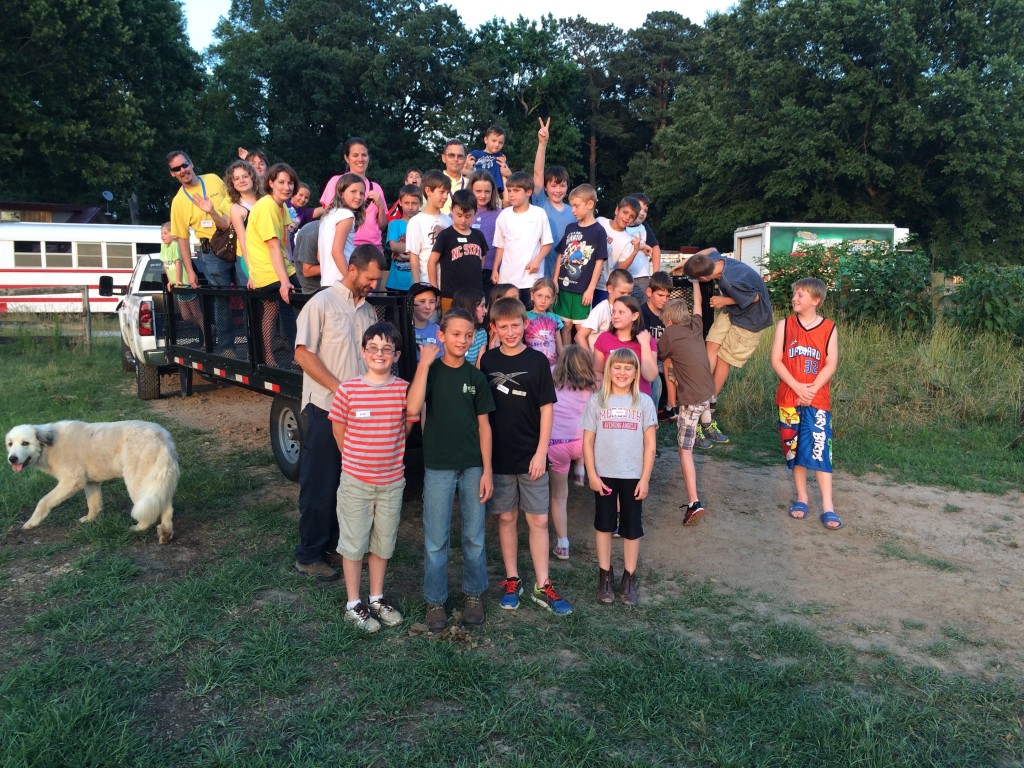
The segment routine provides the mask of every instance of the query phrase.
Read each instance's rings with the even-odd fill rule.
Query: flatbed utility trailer
[[[264,344],[261,327],[265,305],[275,303],[251,291],[205,287],[168,291],[165,278],[162,292],[146,295],[158,320],[153,325],[157,330],[157,347],[163,353],[159,362],[149,353],[147,359],[134,361],[137,368],[144,368],[153,376],[143,376],[142,380],[157,382],[156,388],[139,389],[139,396],[146,400],[159,396],[159,373],[179,372],[181,397],[192,395],[194,372],[216,382],[241,387],[273,397],[270,418],[270,439],[274,456],[283,474],[292,481],[298,479],[303,430],[301,420],[302,371],[294,360],[294,330],[287,334],[279,314],[268,345]],[[394,374],[411,381],[417,363],[410,302],[405,295],[378,293],[367,297],[379,320],[393,323],[402,335],[401,355],[395,365]],[[292,294],[290,299],[296,318],[313,294]],[[216,339],[217,315],[230,329],[230,340]],[[122,303],[131,312],[129,295]]]

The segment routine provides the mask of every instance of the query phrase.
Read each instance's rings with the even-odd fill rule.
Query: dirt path
[[[786,517],[791,487],[784,467],[756,468],[698,455],[699,486],[709,513],[698,527],[682,528],[679,509],[684,491],[674,455],[664,449],[655,469],[651,498],[645,505],[644,567],[668,576],[677,573],[713,581],[725,588],[747,590],[774,612],[815,626],[828,635],[867,653],[886,651],[918,663],[986,678],[1024,675],[1024,633],[1020,631],[1024,569],[1021,553],[1022,495],[1018,492],[997,496],[895,484],[881,477],[856,478],[837,472],[835,502],[846,526],[840,531],[826,531],[817,520],[817,507],[804,522]],[[156,412],[194,427],[218,431],[227,444],[270,450],[268,436],[270,398],[237,388],[198,384],[185,409],[176,397],[154,402]],[[575,556],[592,557],[592,502],[588,492],[570,493],[570,525]]]

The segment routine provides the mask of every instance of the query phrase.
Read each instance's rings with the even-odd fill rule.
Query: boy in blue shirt
[[[502,151],[506,138],[506,132],[501,126],[491,125],[486,131],[483,139],[484,149],[471,151],[468,156],[473,159],[473,170],[487,171],[492,177],[499,193],[504,191],[504,177],[512,172],[508,168],[506,155]]]

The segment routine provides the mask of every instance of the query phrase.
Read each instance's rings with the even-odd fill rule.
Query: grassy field
[[[210,458],[211,440],[171,425],[184,468],[175,505],[179,542],[164,547],[128,531],[123,483],[105,484],[107,513],[91,526],[76,523],[84,500],[75,496],[32,533],[19,530],[29,510],[54,481],[40,473],[0,474],[0,766],[350,766],[1013,766],[1024,761],[1023,686],[1013,682],[994,684],[908,666],[885,654],[867,659],[797,623],[764,617],[748,594],[671,574],[647,573],[641,607],[600,609],[581,599],[575,614],[561,621],[527,604],[512,616],[491,606],[483,630],[431,638],[407,629],[424,616],[417,599],[401,600],[407,626],[366,637],[340,620],[340,592],[299,581],[288,569],[294,544],[294,508],[273,493],[280,479],[265,452],[230,452]],[[971,399],[966,416],[992,439],[972,438],[954,423],[940,428],[904,401],[905,416],[842,413],[846,457],[861,472],[881,468],[923,482],[934,476],[959,487],[1021,488],[1020,459],[999,446],[1012,440],[1013,428]],[[4,345],[0,407],[5,425],[78,417],[95,421],[148,416],[147,407],[132,396],[114,343],[102,342],[93,356],[24,341]],[[775,461],[771,414],[752,406],[723,411],[734,431],[745,430],[761,449],[730,454]],[[420,594],[422,558],[414,536],[402,535],[392,564],[389,590],[400,597]],[[977,439],[977,445],[921,469],[916,466],[932,449],[914,440],[930,429],[939,441]],[[559,583],[569,595],[591,594],[594,567],[578,558],[560,567]],[[837,395],[864,411],[868,393],[884,389],[868,373],[837,382]],[[732,394],[766,387],[756,366],[734,380]],[[892,458],[874,453],[875,433],[890,436]],[[917,420],[921,429],[905,441],[898,429]],[[904,353],[895,349],[889,362],[871,360],[881,373]],[[883,395],[876,414],[902,403]],[[947,398],[967,399],[950,381]],[[418,527],[414,516],[402,534]]]

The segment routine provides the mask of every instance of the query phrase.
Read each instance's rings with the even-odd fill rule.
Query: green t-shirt
[[[423,435],[424,466],[428,468],[440,470],[463,469],[482,466],[478,416],[490,413],[495,407],[486,378],[476,367],[464,362],[459,368],[451,368],[438,358],[430,367],[427,378]]]

